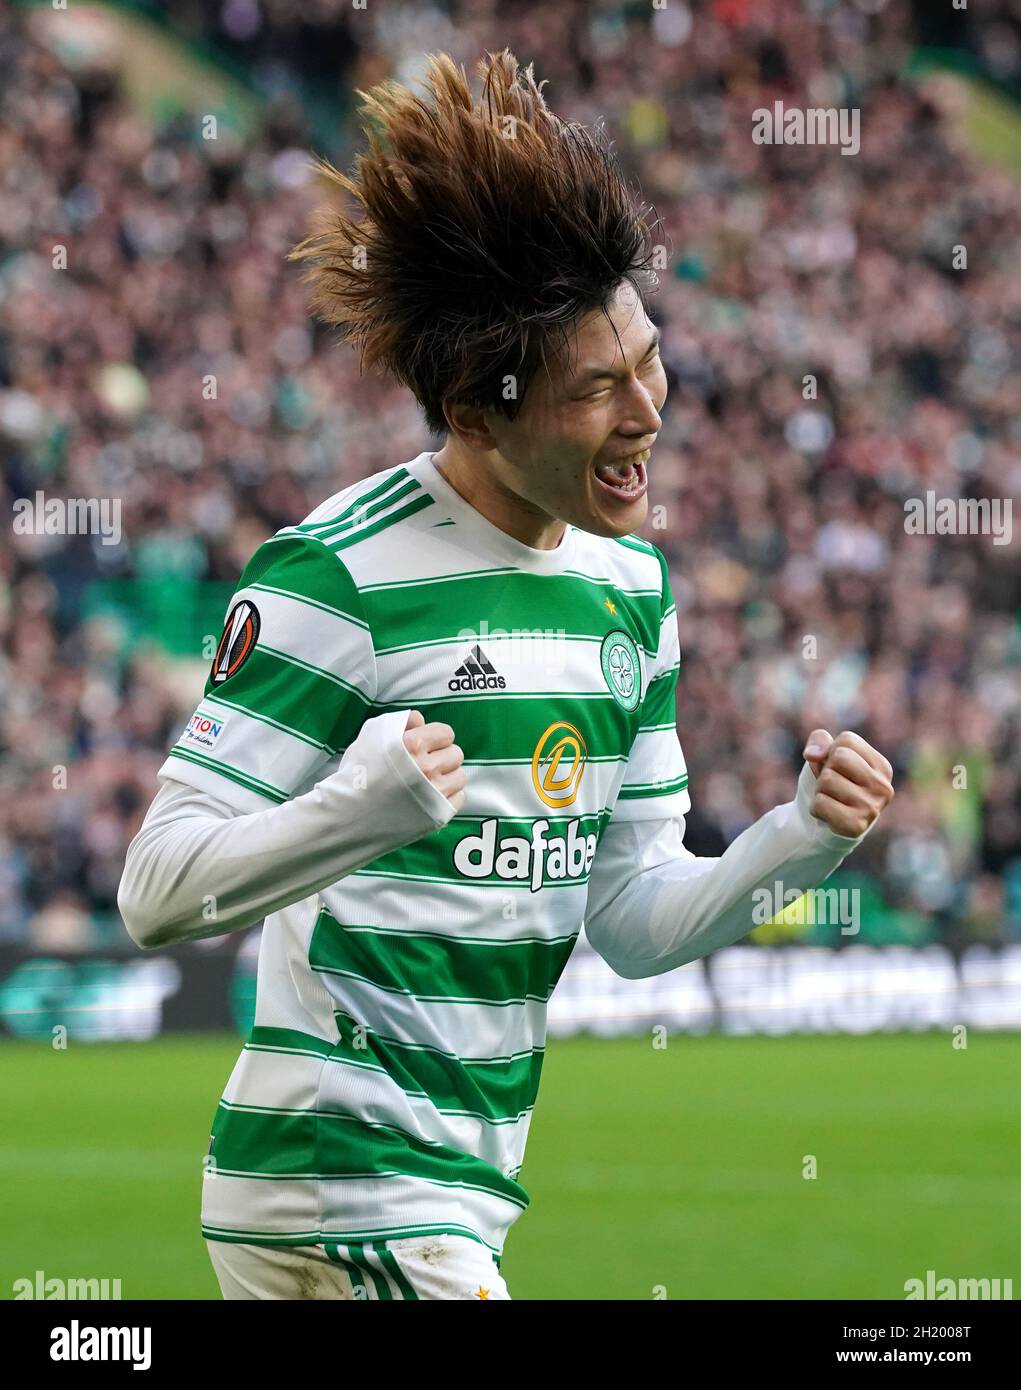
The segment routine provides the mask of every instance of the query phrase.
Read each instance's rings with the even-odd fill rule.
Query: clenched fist
[[[420,710],[411,710],[404,735],[404,744],[424,774],[451,803],[457,813],[462,809],[465,798],[466,777],[463,768],[463,751],[454,741],[454,731],[450,725],[438,722],[426,724]]]
[[[840,836],[859,837],[870,827],[893,798],[892,769],[889,761],[856,733],[844,731],[834,739],[826,730],[816,729],[808,737],[803,755],[817,778],[809,812]]]

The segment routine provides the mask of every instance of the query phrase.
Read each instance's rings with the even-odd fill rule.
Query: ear
[[[491,451],[498,448],[497,440],[488,426],[489,410],[482,407],[457,403],[449,400],[443,400],[443,410],[450,431],[463,443],[474,450]]]

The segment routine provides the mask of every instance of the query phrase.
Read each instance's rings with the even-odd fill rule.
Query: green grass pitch
[[[949,1035],[753,1038],[671,1036],[661,1049],[648,1038],[551,1040],[522,1180],[533,1200],[510,1234],[502,1267],[516,1299],[903,1298],[905,1281],[934,1269],[937,1277],[1012,1278],[1021,1290],[1017,1213],[1021,1204],[1021,1120],[1016,1102],[1020,1040],[1014,1035],[971,1032],[967,1050],[955,1050]],[[29,1042],[0,1044],[0,1088],[4,1097],[0,1176],[6,1199],[0,1254],[0,1297],[12,1298],[15,1278],[120,1277],[124,1298],[190,1299],[219,1296],[197,1225],[201,1169],[210,1118],[237,1051],[234,1037],[211,1036],[114,1045],[71,1044],[65,1052]],[[802,1177],[807,1154],[816,1157],[817,1178]]]

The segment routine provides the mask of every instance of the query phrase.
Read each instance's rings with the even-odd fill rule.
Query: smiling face
[[[646,466],[659,429],[668,385],[658,350],[659,332],[649,319],[635,289],[623,281],[605,312],[593,311],[579,322],[568,359],[551,361],[549,373],[539,367],[529,384],[517,418],[509,420],[497,411],[452,407],[448,415],[454,436],[476,451],[474,467],[486,476],[476,475],[472,500],[501,524],[483,498],[524,519],[525,525],[506,526],[528,543],[556,544],[547,538],[565,522],[598,536],[619,537],[638,530],[645,521],[648,507]],[[529,540],[525,533],[530,521],[542,541]],[[467,483],[463,465],[454,471]]]
[[[534,374],[516,420],[509,421],[494,413],[489,419],[500,460],[495,466],[503,484],[550,516],[601,536],[622,536],[639,529],[645,521],[648,507],[646,466],[661,424],[660,413],[667,394],[667,381],[658,350],[659,332],[649,319],[634,288],[625,281],[605,312],[593,312],[580,321],[569,360],[551,362],[549,375],[541,369]]]

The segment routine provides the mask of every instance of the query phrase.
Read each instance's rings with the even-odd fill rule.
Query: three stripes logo
[[[482,650],[480,644],[475,644],[471,649],[448,683],[448,688],[452,691],[494,690],[506,688],[506,679],[497,673],[492,663]]]
[[[214,657],[210,674],[211,681],[215,684],[221,683],[237,672],[254,650],[259,635],[261,620],[257,609],[251,601],[241,600],[229,610],[222,635]]]

